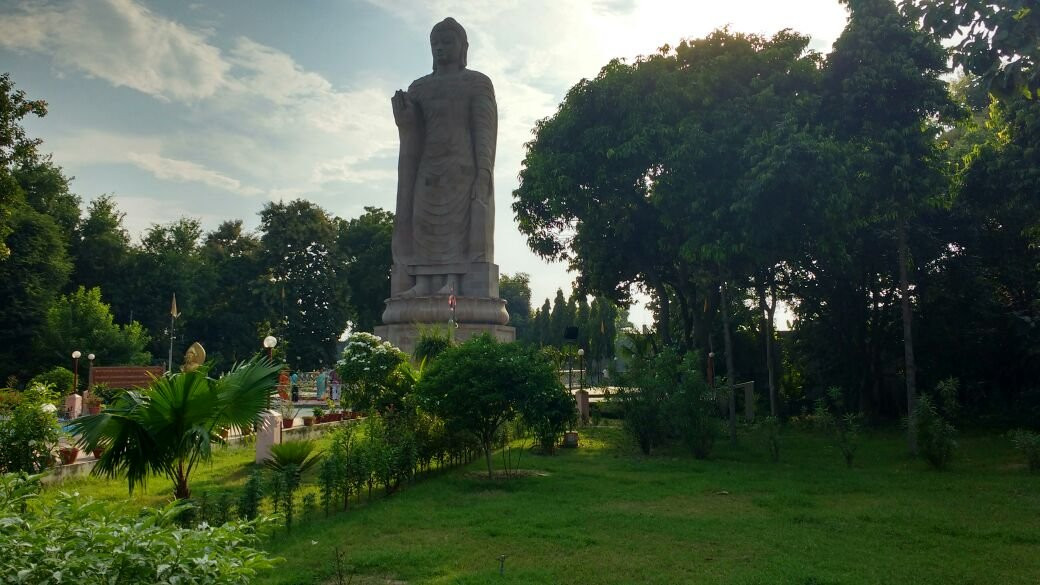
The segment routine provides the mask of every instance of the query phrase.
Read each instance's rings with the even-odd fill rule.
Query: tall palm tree
[[[281,365],[276,365],[264,356],[258,355],[248,361],[237,364],[219,379],[209,377],[206,365],[194,371],[155,378],[148,389],[129,391],[100,414],[76,419],[72,424],[73,433],[79,436],[78,443],[86,450],[105,449],[92,473],[108,477],[126,476],[130,493],[152,474],[163,474],[174,482],[174,497],[182,499],[190,498],[189,477],[197,465],[212,458],[211,444],[222,443],[221,431],[230,429],[247,430],[260,421],[262,413],[270,407]]]

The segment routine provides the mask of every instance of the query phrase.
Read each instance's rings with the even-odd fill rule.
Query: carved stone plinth
[[[410,354],[414,351],[415,345],[419,338],[419,325],[413,324],[395,324],[375,326],[375,334]],[[503,325],[460,323],[454,332],[455,341],[462,342],[486,332],[500,342],[511,342],[516,340],[516,331],[514,327]],[[438,324],[426,324],[425,327],[434,327]],[[446,321],[442,326],[447,327]]]
[[[391,298],[386,301],[386,308],[382,316],[383,323],[387,325],[420,323],[435,324],[446,324],[453,319],[453,314],[448,295],[432,295],[412,298]],[[457,297],[454,315],[454,321],[461,324],[507,325],[509,318],[505,300],[494,298]]]

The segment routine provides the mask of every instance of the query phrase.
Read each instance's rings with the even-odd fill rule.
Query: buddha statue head
[[[430,34],[431,50],[433,58],[433,70],[436,71],[440,65],[446,65],[457,64],[460,69],[466,67],[467,63],[468,42],[465,30],[455,19],[448,17],[435,25]]]

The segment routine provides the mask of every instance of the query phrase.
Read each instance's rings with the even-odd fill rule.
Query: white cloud
[[[196,100],[214,95],[223,84],[228,67],[217,48],[207,43],[205,35],[158,16],[146,8],[129,0],[100,0],[56,5],[42,2],[26,2],[15,12],[0,18],[0,45],[10,49],[49,53],[60,69],[77,69],[90,76],[106,80],[117,86],[126,86],[161,99]]]
[[[237,180],[193,162],[168,158],[154,154],[133,152],[127,154],[129,161],[160,179],[182,182],[198,182],[213,187],[243,195],[258,195],[264,193],[259,189],[243,185]]]

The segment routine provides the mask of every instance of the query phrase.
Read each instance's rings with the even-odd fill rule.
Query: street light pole
[[[82,354],[79,350],[74,350],[71,355],[73,359],[74,365],[74,377],[73,392],[78,394],[78,361]]]
[[[269,335],[264,338],[263,342],[263,346],[267,351],[269,360],[273,362],[273,349],[277,344],[277,338],[272,335]]]
[[[578,348],[579,364],[579,379],[580,389],[584,391],[584,363],[583,358],[585,353],[583,348]]]
[[[95,358],[95,354],[91,353],[87,356],[89,364],[88,375],[88,388],[90,388],[92,380],[92,375],[93,363]]]

